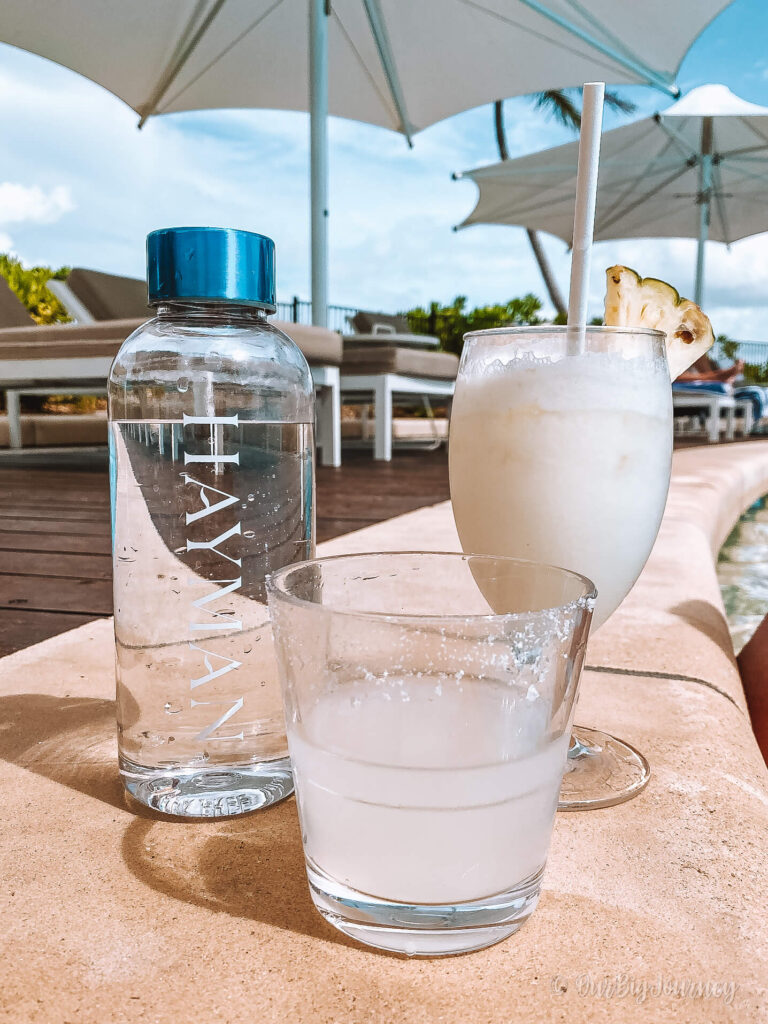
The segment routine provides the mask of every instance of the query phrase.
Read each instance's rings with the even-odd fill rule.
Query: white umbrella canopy
[[[384,126],[411,136],[435,122],[475,106],[507,96],[580,83],[597,77],[612,82],[652,84],[675,95],[674,76],[690,43],[731,0],[678,0],[672,9],[666,0],[492,0],[93,0],[5,0],[0,8],[0,39],[71,68],[113,92],[139,113],[142,118],[185,110],[246,107],[308,110],[313,114],[312,145],[313,265],[313,294],[319,320],[325,303],[326,144],[324,122],[327,113]]]
[[[727,5],[726,0],[677,0],[672,11],[667,0],[581,0],[332,0],[328,27],[329,113],[410,133],[469,108],[515,94],[580,83],[591,78],[672,87],[681,60],[697,34]],[[309,0],[52,0],[5,0],[0,11],[0,39],[68,66],[109,89],[143,116],[195,109],[249,107],[306,110],[308,101]],[[388,51],[393,79],[388,80],[382,50]],[[403,113],[398,112],[394,91],[401,95]],[[400,88],[390,88],[395,77]]]
[[[596,241],[623,238],[689,237],[699,239],[696,286],[696,302],[702,299],[704,243],[707,239],[728,243],[768,230],[768,109],[737,98],[723,84],[699,87],[663,112],[603,134],[594,236]],[[561,238],[570,245],[578,152],[578,142],[554,148],[457,175],[472,178],[480,189],[477,205],[459,227],[480,223],[519,225],[548,232]]]

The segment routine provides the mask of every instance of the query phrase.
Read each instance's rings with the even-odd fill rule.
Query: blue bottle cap
[[[263,235],[242,230],[206,227],[179,227],[153,231],[147,238],[148,296],[150,305],[177,300],[207,302],[221,301],[259,306],[270,313],[275,312],[275,256],[273,240]]]

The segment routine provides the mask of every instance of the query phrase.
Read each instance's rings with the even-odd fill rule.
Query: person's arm
[[[766,616],[757,630],[737,658],[754,733],[766,763],[768,764],[768,616]]]
[[[712,381],[725,383],[729,383],[741,375],[743,368],[743,362],[739,361],[731,367],[720,370],[716,369],[702,370],[701,371],[691,370],[686,371],[679,375],[676,379],[680,381]]]
[[[675,379],[679,381],[719,381],[718,371],[711,371],[713,370],[702,371],[686,370]]]

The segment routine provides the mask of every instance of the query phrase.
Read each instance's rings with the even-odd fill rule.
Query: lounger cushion
[[[98,271],[79,268],[71,270],[66,282],[74,294],[97,321],[105,321],[141,317],[145,320],[149,315],[147,304],[147,286],[144,280],[103,273]]]
[[[107,443],[108,433],[106,412],[87,414],[27,414],[21,416],[22,446],[27,447],[37,446],[102,445]],[[6,416],[0,416],[0,448],[8,447],[10,443],[8,421]]]
[[[108,429],[106,412],[87,414],[54,414],[34,416],[35,444],[39,446],[74,445],[84,444],[93,445],[106,444],[108,439]]]
[[[108,321],[82,325],[76,324],[33,326],[0,330],[0,360],[27,360],[37,358],[76,358],[106,356],[114,357],[123,341],[142,323],[144,319],[130,319]],[[342,353],[340,334],[324,328],[276,321],[274,325],[285,331],[297,344],[311,365],[340,365]]]
[[[355,332],[362,334],[374,334],[374,328],[379,325],[391,328],[393,333],[399,333],[410,334],[411,330],[406,316],[360,311],[348,320]]]
[[[342,373],[358,375],[370,375],[384,373],[452,380],[456,378],[459,362],[458,357],[450,353],[395,346],[370,345],[366,343],[346,342],[344,346],[344,356],[342,364]]]
[[[38,325],[30,327],[0,330],[0,360],[22,360],[56,358],[77,358],[107,355],[114,356],[125,339],[143,322],[139,318],[81,325],[77,324]]]
[[[286,333],[300,348],[310,365],[340,365],[342,360],[342,339],[338,333],[326,328],[273,320],[274,325]]]
[[[27,310],[7,283],[4,277],[0,276],[0,328],[23,326],[28,326],[33,323],[32,319]]]
[[[440,347],[440,339],[435,336],[419,334],[411,334],[391,333],[379,334],[356,334],[343,336],[344,340],[357,344],[398,346],[402,347],[435,348]]]

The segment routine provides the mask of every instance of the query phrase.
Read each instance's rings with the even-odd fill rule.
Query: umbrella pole
[[[328,9],[327,0],[309,0],[310,36],[310,190],[311,216],[311,280],[312,324],[327,327],[328,223],[328,147],[327,128],[328,106]]]
[[[713,117],[704,117],[702,121],[701,140],[701,151],[699,169],[699,190],[698,201],[700,210],[694,300],[697,305],[702,306],[704,275],[705,247],[709,232],[711,212],[712,186],[712,174],[713,158],[712,154],[713,140]]]

